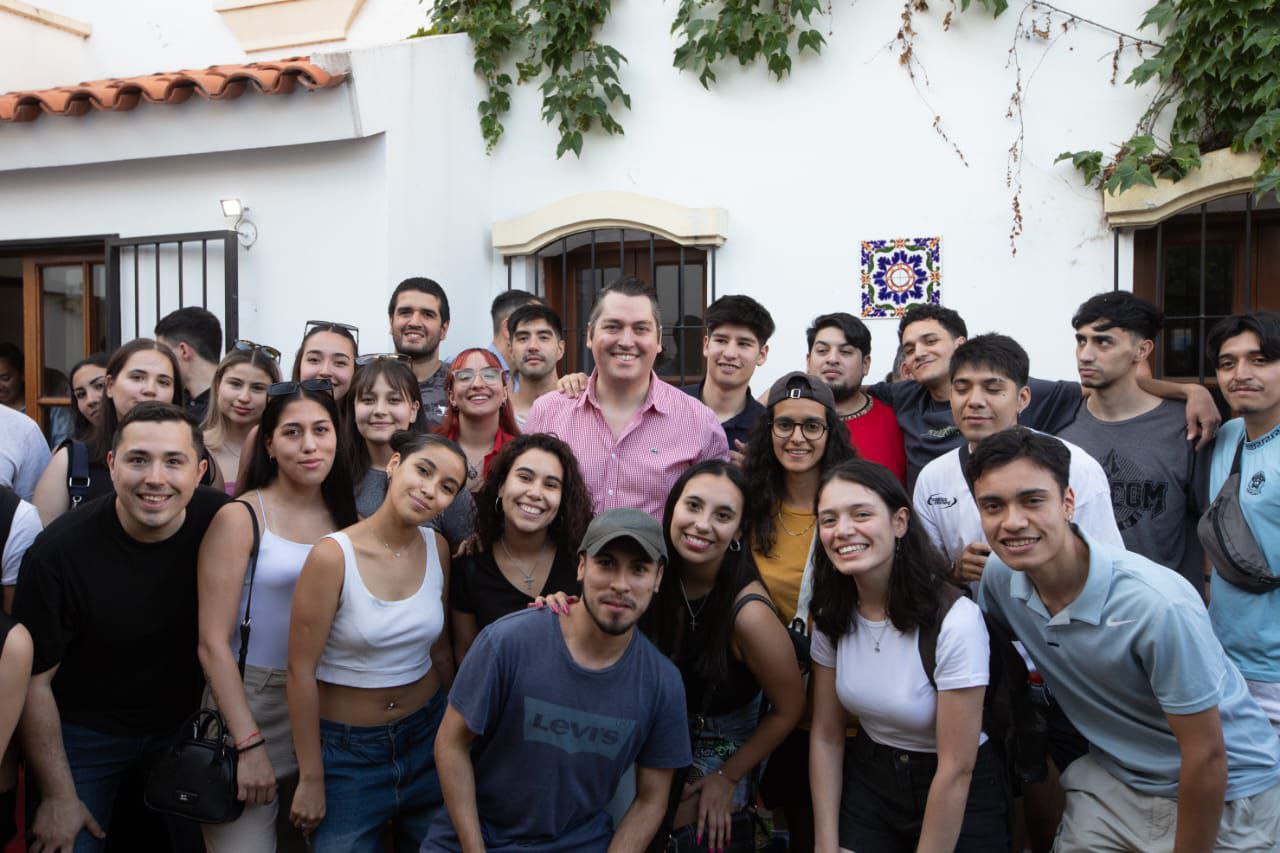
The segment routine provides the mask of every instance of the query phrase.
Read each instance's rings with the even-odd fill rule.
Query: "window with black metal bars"
[[[716,297],[716,250],[714,246],[686,246],[643,229],[611,228],[582,231],[552,241],[531,255],[533,290],[560,314],[565,324],[566,355],[560,370],[590,373],[594,363],[587,345],[587,318],[599,291],[622,276],[634,276],[652,285],[657,292],[662,323],[663,347],[654,369],[664,380],[681,385],[702,380],[705,370],[702,354],[705,306]],[[506,258],[508,290],[514,286],[511,257]]]
[[[1272,200],[1261,206],[1252,192],[1201,204],[1146,229],[1141,243],[1149,248],[1153,242],[1154,283],[1140,281],[1138,253],[1144,251],[1135,238],[1135,292],[1152,300],[1165,314],[1164,328],[1155,345],[1153,371],[1156,376],[1194,377],[1201,383],[1213,378],[1214,366],[1207,361],[1206,338],[1216,321],[1238,311],[1252,311],[1276,300],[1259,290],[1267,288],[1267,276],[1259,276],[1257,253],[1260,248],[1257,218],[1261,212],[1271,224],[1280,221],[1280,206]],[[1113,289],[1120,290],[1120,228],[1113,232]],[[1274,240],[1266,230],[1263,240]]]

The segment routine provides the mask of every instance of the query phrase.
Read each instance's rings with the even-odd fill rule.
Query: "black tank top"
[[[754,675],[746,665],[729,651],[727,657],[727,678],[722,682],[715,682],[710,704],[706,712],[709,716],[719,716],[740,709],[753,699],[762,689]],[[681,653],[676,661],[685,686],[688,714],[700,714],[705,704],[707,691],[713,689],[713,683],[693,672],[692,655]],[[686,609],[683,628],[684,648],[691,648],[696,644],[712,640],[706,636],[708,629],[700,624],[697,630],[691,629],[689,613]],[[688,601],[688,606],[697,614],[704,598]]]
[[[14,626],[18,624],[16,620],[2,611],[0,611],[0,654],[2,654],[8,635]]]

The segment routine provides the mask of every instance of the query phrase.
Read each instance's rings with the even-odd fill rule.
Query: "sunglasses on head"
[[[304,327],[304,339],[314,332],[321,331],[335,332],[339,334],[347,333],[356,343],[358,352],[359,334],[359,328],[353,325],[339,322],[319,320],[308,320]]]
[[[323,392],[333,396],[333,383],[328,379],[314,378],[300,381],[285,381],[273,383],[267,387],[266,396],[270,398],[290,395],[300,390],[312,392]]]
[[[380,361],[396,361],[407,365],[411,363],[411,358],[407,355],[399,353],[378,353],[358,356],[355,360],[356,366],[363,366]]]
[[[281,358],[281,352],[277,349],[273,347],[256,343],[245,339],[241,339],[234,342],[233,349],[238,351],[251,353],[251,357],[257,353],[260,352],[274,361],[278,363]]]

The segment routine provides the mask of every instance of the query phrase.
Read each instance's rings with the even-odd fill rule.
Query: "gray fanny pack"
[[[1280,577],[1271,573],[1266,555],[1254,536],[1243,513],[1239,498],[1241,474],[1241,456],[1244,444],[1243,439],[1236,451],[1228,477],[1211,505],[1198,522],[1197,536],[1213,562],[1215,570],[1224,580],[1248,592],[1259,594],[1280,590]]]

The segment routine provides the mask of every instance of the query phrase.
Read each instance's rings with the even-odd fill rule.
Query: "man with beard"
[[[456,676],[436,739],[435,755],[448,813],[437,816],[420,850],[556,851],[643,851],[665,815],[673,770],[691,763],[683,684],[676,668],[635,628],[662,580],[667,551],[660,524],[641,510],[622,508],[606,511],[591,521],[580,546],[578,574],[583,594],[563,618],[546,608],[513,613],[482,630]],[[615,830],[605,809],[623,773],[635,763],[637,796]]]
[[[557,366],[564,354],[563,325],[559,315],[542,302],[530,302],[514,310],[506,320],[510,349],[514,391],[511,398],[517,425],[523,430],[531,407],[538,397],[557,389],[558,375]]]
[[[1206,485],[1207,456],[1199,456],[1186,434],[1185,404],[1151,395],[1138,386],[1138,369],[1150,356],[1164,317],[1155,305],[1123,290],[1098,294],[1081,305],[1073,318],[1080,384],[1091,391],[1072,422],[1057,435],[1085,450],[1101,464],[1110,484],[1112,506],[1126,549],[1179,572],[1203,595],[1205,582],[1202,550],[1194,531]]]
[[[861,457],[888,467],[904,484],[906,479],[906,460],[903,438],[895,412],[888,404],[875,399],[862,390],[862,384],[871,366],[871,335],[864,323],[847,313],[839,312],[819,316],[806,331],[808,348],[806,372],[827,382],[835,399],[837,413],[848,429],[850,441]]]
[[[509,317],[519,308],[530,303],[541,303],[542,299],[535,294],[521,290],[507,290],[500,293],[492,302],[490,312],[493,330],[493,336],[489,344],[484,347],[497,356],[503,369],[509,372],[509,376],[514,378],[515,371],[511,356],[511,338],[508,325]]]
[[[1206,340],[1207,350],[1216,368],[1216,377],[1229,406],[1239,416],[1222,427],[1213,452],[1208,495],[1218,496],[1232,473],[1239,472],[1237,498],[1240,512],[1257,547],[1253,568],[1270,576],[1268,590],[1247,589],[1228,579],[1219,564],[1211,577],[1209,614],[1217,635],[1246,680],[1250,692],[1280,733],[1280,583],[1273,577],[1280,574],[1280,314],[1268,310],[1228,317],[1215,326]],[[1206,540],[1211,550],[1222,550]],[[1201,535],[1205,535],[1206,524],[1201,522]],[[1238,541],[1231,550],[1239,552]]]
[[[447,411],[446,383],[450,365],[439,357],[439,346],[447,335],[450,318],[449,301],[441,285],[428,278],[414,277],[403,280],[393,292],[388,305],[390,332],[396,352],[410,357],[411,367],[419,383],[422,409],[431,427],[438,426]]]

